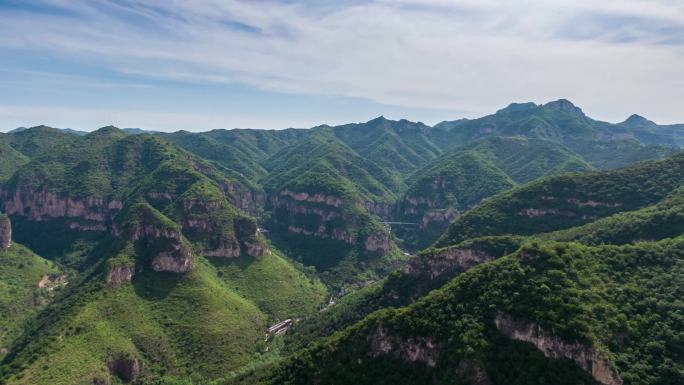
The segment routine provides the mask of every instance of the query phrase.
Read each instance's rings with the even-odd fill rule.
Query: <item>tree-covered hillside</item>
[[[684,283],[684,153],[678,152],[684,133],[681,125],[660,126],[637,115],[617,124],[593,120],[566,99],[543,104],[514,104],[486,117],[430,125],[380,117],[364,123],[281,130],[223,130],[165,133],[108,126],[90,133],[39,126],[0,135],[0,384],[172,385],[265,384],[548,384],[659,385],[684,383],[684,308],[681,300]]]
[[[622,169],[600,173],[572,174],[540,180],[497,195],[487,200],[452,223],[447,231],[437,243],[442,246],[457,243],[469,238],[490,235],[516,234],[527,235],[558,230],[585,224],[624,211],[630,211],[655,204],[672,192],[681,184],[684,177],[684,154],[680,153],[667,159],[642,163]]]
[[[7,365],[2,367],[2,376],[8,383],[108,383],[120,381],[154,382],[169,376],[185,376],[201,372],[203,377],[213,378],[247,363],[266,352],[263,336],[269,323],[313,312],[323,301],[328,291],[315,276],[307,275],[258,234],[255,220],[234,206],[246,189],[219,167],[175,147],[165,140],[147,135],[128,136],[116,128],[107,127],[41,153],[19,169],[2,188],[2,206],[14,223],[12,236],[73,270],[66,292],[31,319],[16,340],[7,339]]]
[[[567,384],[672,384],[684,381],[683,333],[684,325],[678,293],[684,280],[683,240],[678,239],[627,246],[586,247],[575,243],[530,243],[514,254],[472,269],[407,308],[379,310],[353,326],[295,354],[278,366],[246,375],[231,383],[253,383],[409,384],[422,383],[451,384],[519,384],[542,383]]]

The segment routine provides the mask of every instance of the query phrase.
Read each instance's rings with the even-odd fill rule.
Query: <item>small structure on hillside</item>
[[[266,339],[267,340],[272,336],[284,335],[291,326],[293,322],[292,319],[287,319],[285,320],[277,323],[269,327],[268,330],[267,334]]]

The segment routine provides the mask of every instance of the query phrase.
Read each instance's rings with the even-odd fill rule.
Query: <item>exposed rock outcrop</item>
[[[45,289],[51,291],[59,287],[66,286],[68,283],[67,279],[67,275],[46,274],[42,276],[40,280],[37,284],[38,289]]]
[[[413,337],[405,340],[396,336],[392,336],[381,324],[370,337],[370,347],[369,356],[376,357],[383,355],[390,354],[407,362],[422,362],[432,368],[436,365],[439,354],[439,350],[433,339],[421,337],[415,338]]]
[[[342,204],[341,198],[319,194],[309,194],[305,192],[294,192],[285,190],[273,195],[268,199],[275,212],[275,221],[286,229],[288,233],[304,235],[341,241],[350,244],[356,244],[356,234],[351,234],[339,225],[341,214],[339,209]],[[306,228],[300,225],[298,218],[307,218],[307,224],[317,223],[317,226],[310,226]]]
[[[152,267],[156,272],[164,271],[180,273],[185,273],[191,269],[193,257],[190,246],[183,237],[180,227],[166,218],[160,213],[146,204],[137,204],[130,209],[128,222],[121,228],[114,226],[114,234],[132,242],[145,245],[146,252],[150,254]]]
[[[128,357],[126,358],[115,358],[106,363],[110,374],[118,378],[125,383],[129,383],[135,381],[139,376],[142,370],[143,366],[142,362],[135,358]]]
[[[122,202],[118,200],[110,200],[98,197],[77,198],[68,196],[62,196],[46,190],[18,189],[12,192],[3,190],[2,197],[4,211],[9,215],[21,216],[33,221],[41,221],[55,219],[69,218],[79,220],[70,222],[70,227],[85,231],[102,231],[108,227],[112,219],[122,208]]]
[[[450,247],[436,254],[412,259],[404,268],[405,273],[413,276],[426,275],[432,280],[451,272],[462,272],[474,266],[494,259],[494,256],[488,254],[481,251],[466,247]]]
[[[391,241],[390,237],[388,233],[384,231],[377,231],[366,238],[364,242],[364,246],[366,251],[376,253],[382,255],[386,254],[391,248]]]
[[[0,213],[0,251],[7,249],[11,246],[12,240],[12,229],[11,222],[8,216]]]
[[[396,214],[397,206],[393,204],[387,203],[377,202],[365,201],[361,203],[365,209],[369,212],[381,218],[390,219],[394,218]]]
[[[284,196],[290,197],[296,201],[302,202],[319,203],[338,208],[342,206],[343,202],[339,197],[328,195],[320,194],[310,194],[306,192],[295,192],[287,190],[282,190],[279,195]]]
[[[178,244],[173,244],[171,251],[163,251],[156,254],[153,258],[152,263],[152,267],[155,271],[159,272],[163,271],[181,273],[187,272],[191,269],[192,265],[191,253],[180,243]]]
[[[126,283],[131,281],[135,271],[135,267],[132,265],[121,265],[119,266],[110,266],[107,270],[106,276],[106,280],[107,284],[113,287],[118,287]]]
[[[425,211],[420,223],[421,228],[426,228],[432,224],[436,222],[442,224],[447,224],[453,221],[459,214],[457,210],[452,207],[447,208],[442,210],[436,210],[432,209]]]
[[[566,358],[575,361],[579,367],[591,374],[594,379],[601,384],[608,385],[622,385],[623,381],[605,358],[594,348],[577,342],[573,343],[566,342],[544,330],[538,325],[514,318],[505,314],[498,314],[495,320],[496,327],[502,334],[512,339],[532,343],[548,358]]]

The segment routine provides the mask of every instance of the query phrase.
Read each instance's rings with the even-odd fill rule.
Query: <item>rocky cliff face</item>
[[[451,247],[432,255],[412,259],[404,268],[404,273],[413,276],[426,276],[432,280],[445,275],[453,276],[453,273],[465,271],[474,266],[494,259],[495,257],[481,251],[467,247]]]
[[[8,216],[0,213],[0,250],[4,250],[10,247],[12,242],[12,229],[11,222]]]
[[[365,239],[364,244],[365,251],[378,254],[383,255],[390,251],[391,247],[391,240],[390,236],[387,232],[383,231],[377,231],[369,236]]]
[[[121,382],[128,383],[135,381],[140,375],[143,366],[141,361],[135,358],[115,358],[106,363],[111,375],[118,378]]]
[[[553,358],[566,358],[575,361],[579,367],[590,373],[595,380],[601,384],[608,385],[622,385],[623,382],[616,371],[612,368],[607,360],[603,358],[599,352],[592,347],[583,344],[566,342],[544,330],[538,325],[514,318],[505,314],[498,314],[495,320],[496,327],[501,333],[510,338],[521,341],[529,342],[536,346],[546,357]]]
[[[121,228],[114,226],[114,234],[137,244],[145,245],[146,252],[150,253],[152,268],[156,271],[164,271],[180,273],[185,273],[191,269],[193,256],[188,242],[183,238],[180,228],[167,222],[168,219],[160,218],[160,213],[156,212],[149,206],[142,204],[132,208],[131,220]]]
[[[218,257],[237,257],[243,254],[258,257],[266,254],[268,250],[263,246],[258,238],[256,221],[235,211],[225,199],[189,199],[185,198],[178,206],[179,216],[178,221],[182,226],[183,234],[198,247],[198,253],[205,256]]]
[[[413,221],[417,221],[421,229],[425,229],[431,226],[437,225],[445,227],[458,216],[459,212],[456,208],[449,205],[445,202],[440,203],[434,198],[431,199],[423,196],[406,196],[401,202],[398,209],[398,217]]]
[[[124,265],[122,266],[112,266],[107,269],[106,278],[107,284],[114,287],[118,287],[126,283],[131,281],[134,274],[135,267],[132,265],[128,266]]]
[[[381,218],[388,219],[394,219],[397,211],[397,207],[395,204],[364,201],[362,204],[365,209],[369,212]]]
[[[68,226],[73,229],[78,229],[84,231],[103,231],[107,229],[113,218],[122,208],[122,202],[118,200],[109,200],[98,197],[77,198],[66,196],[62,196],[46,190],[33,190],[20,188],[12,192],[8,191],[2,191],[3,210],[9,215],[21,216],[33,221],[42,221],[54,219],[65,219],[70,220]]]
[[[279,224],[286,227],[288,233],[305,235],[320,238],[327,238],[351,244],[356,243],[356,236],[347,232],[343,226],[343,219],[339,209],[344,202],[338,197],[321,194],[310,194],[306,192],[296,192],[284,190],[276,194],[271,195],[269,201],[275,212],[275,221]]]
[[[361,227],[366,220],[371,221],[370,217],[365,217],[347,206],[355,204],[362,206],[363,202],[352,203],[343,201],[340,197],[330,195],[284,190],[276,194],[272,195],[269,200],[270,204],[274,211],[274,220],[277,225],[285,229],[290,234],[304,235],[317,238],[341,241],[351,246],[361,245],[362,251],[383,255],[391,250],[392,242],[389,233],[383,230],[378,230],[368,235],[361,235],[355,226]],[[389,210],[389,205],[381,210]],[[364,210],[360,206],[358,210]]]
[[[264,207],[267,201],[266,194],[262,192],[249,190],[235,183],[221,185],[221,189],[232,204],[241,210],[251,215],[256,215],[259,213],[260,209]]]

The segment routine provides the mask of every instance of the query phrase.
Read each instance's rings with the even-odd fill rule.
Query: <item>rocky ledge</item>
[[[112,219],[122,208],[122,202],[117,200],[110,200],[98,197],[89,197],[79,198],[67,196],[62,196],[46,190],[39,190],[19,189],[13,192],[2,191],[3,210],[9,215],[21,216],[33,221],[41,221],[53,219],[78,219],[80,222],[72,222],[71,226],[86,231],[102,231],[108,226]]]
[[[412,259],[404,268],[404,273],[413,276],[427,276],[431,280],[446,275],[452,276],[456,273],[463,272],[474,266],[494,259],[495,257],[479,250],[468,247],[449,247],[431,255],[427,255]]]
[[[598,383],[605,385],[622,385],[623,381],[617,373],[595,348],[576,342],[572,343],[564,341],[535,324],[514,318],[508,315],[499,313],[495,320],[496,327],[505,336],[512,339],[532,343],[548,358],[566,358],[575,361],[579,367],[591,374]]]
[[[134,265],[122,265],[120,266],[111,266],[107,269],[106,278],[106,283],[113,287],[118,287],[126,283],[131,281],[134,274]]]
[[[364,242],[364,246],[366,251],[375,253],[383,255],[390,251],[391,247],[391,239],[388,233],[384,231],[377,231],[366,238]]]
[[[183,238],[180,226],[172,222],[147,204],[138,204],[130,209],[128,222],[121,227],[114,226],[114,234],[134,243],[144,245],[151,258],[151,267],[158,272],[164,271],[180,273],[188,272],[192,266],[193,255],[188,241]]]

